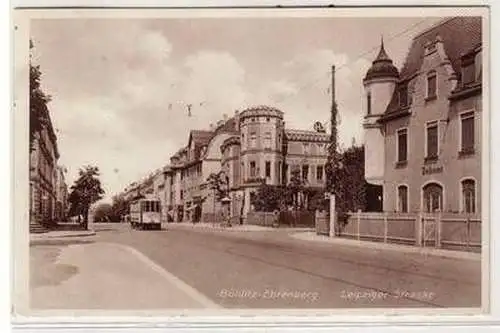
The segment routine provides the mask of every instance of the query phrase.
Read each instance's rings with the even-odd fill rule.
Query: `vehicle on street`
[[[159,199],[153,198],[143,198],[133,201],[130,205],[130,214],[129,216],[132,229],[149,230],[161,230],[161,204]]]

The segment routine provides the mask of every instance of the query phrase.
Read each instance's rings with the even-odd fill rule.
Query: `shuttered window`
[[[475,181],[472,179],[469,179],[462,181],[462,196],[463,204],[462,202],[463,211],[466,213],[475,213],[476,200],[475,195]]]
[[[474,151],[474,137],[475,133],[474,128],[474,112],[470,112],[461,115],[461,151],[465,153],[470,153]]]
[[[401,212],[407,213],[408,211],[408,187],[404,185],[402,185],[398,187],[398,203],[399,205],[398,210]]]
[[[433,122],[428,124],[427,127],[426,131],[427,131],[426,135],[427,139],[427,147],[426,156],[429,158],[434,158],[438,156],[438,126],[437,122]]]
[[[402,162],[407,161],[408,142],[407,133],[407,129],[400,129],[402,130],[398,130],[398,136],[397,140],[398,148],[398,157],[397,162]]]
[[[427,77],[427,98],[431,98],[436,97],[437,89],[437,79],[436,72],[432,71],[434,72],[430,72]]]

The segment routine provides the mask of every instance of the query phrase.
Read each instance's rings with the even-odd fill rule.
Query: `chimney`
[[[235,116],[238,116],[239,114],[239,110],[235,110],[234,113]]]
[[[229,117],[228,116],[225,112],[223,115],[223,120],[226,121],[227,121]]]
[[[214,131],[215,129],[215,127],[213,123],[210,123],[209,127],[210,129],[210,131]]]

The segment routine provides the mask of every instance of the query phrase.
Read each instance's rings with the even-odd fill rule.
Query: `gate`
[[[440,220],[441,218],[439,214],[431,214],[427,213],[425,214],[421,214],[419,218],[419,223],[417,223],[418,232],[417,233],[417,245],[420,245],[422,247],[439,247],[441,246],[440,242],[441,234],[440,230],[441,222]]]

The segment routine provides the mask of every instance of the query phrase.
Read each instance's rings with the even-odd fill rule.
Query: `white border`
[[[301,331],[305,324],[309,329],[313,325],[318,328],[326,328],[330,331],[339,326],[356,328],[356,331],[373,332],[392,332],[413,326],[433,325],[428,329],[435,332],[443,326],[449,326],[451,322],[464,327],[453,327],[450,331],[457,332],[486,331],[488,325],[499,324],[498,312],[499,308],[494,302],[491,308],[493,316],[472,317],[454,316],[443,318],[424,318],[420,316],[412,316],[405,318],[406,324],[391,327],[387,325],[396,325],[401,321],[389,316],[381,320],[372,317],[368,319],[361,317],[356,318],[357,323],[347,322],[334,317],[316,320],[300,320],[300,318],[283,318],[281,325],[272,318],[268,317],[262,317],[258,320],[247,317],[247,320],[224,317],[222,320],[205,321],[216,325],[208,325],[209,331],[217,332],[222,331],[221,327],[228,327],[230,331],[234,331],[234,327],[245,327],[234,324],[244,322],[256,324],[260,327],[277,327],[287,331],[297,328]],[[143,332],[145,328],[153,328],[151,319],[145,318],[130,317],[126,320],[144,323],[124,326],[123,319],[113,318],[99,319],[95,318],[82,318],[77,322],[71,319],[65,327],[123,327],[113,332]],[[495,203],[498,196],[498,175],[492,167],[491,178],[492,189],[490,198],[489,193],[490,157],[488,153],[482,153],[482,160],[482,189],[489,200],[482,200],[482,212],[488,219],[491,210],[492,216],[500,216],[500,207],[493,205],[489,206],[489,202]],[[99,0],[88,0],[84,2],[80,0],[45,0],[43,5],[60,6],[73,6],[77,5],[98,6],[166,6],[157,0],[147,0],[140,2],[129,0],[119,0],[112,3]],[[200,317],[195,319],[185,317],[164,320],[163,324],[155,327],[167,327],[179,330],[184,328],[207,327],[199,324],[204,318]],[[487,4],[491,6],[490,23],[493,31],[499,32],[500,25],[499,12],[496,1],[455,0],[455,5]],[[370,1],[339,1],[334,2],[338,5],[412,5],[411,1],[402,0],[396,1]],[[212,3],[207,6],[252,5],[275,5],[270,1],[241,1],[223,1],[219,0],[216,4]],[[483,137],[488,138],[489,126],[499,127],[498,114],[482,115],[483,125]],[[3,185],[0,189],[4,200],[0,200],[5,208],[0,211],[4,214],[4,221],[10,220],[10,205],[5,195],[10,191]],[[207,4],[200,1],[181,1],[171,0],[169,6],[202,6]],[[6,128],[0,132],[10,138],[10,119],[7,112],[3,112],[0,117],[5,117],[0,123]],[[12,0],[12,6],[41,6],[39,0]],[[491,82],[495,89],[497,81],[498,68],[493,61],[491,65]],[[487,243],[488,237],[483,237],[485,253],[482,258],[488,259],[487,249],[496,250],[495,243]],[[11,240],[8,223],[2,223],[2,227],[7,229],[2,234],[7,240],[1,244],[9,245]],[[1,152],[10,152],[11,140],[0,140]],[[497,147],[500,143],[498,133],[491,131],[491,147]],[[9,325],[9,313],[10,305],[6,304],[2,324]],[[499,288],[495,288],[495,284],[491,283],[492,299],[500,299]],[[491,59],[499,59],[498,49],[494,43],[491,48]],[[297,1],[284,0],[279,3],[285,5],[304,5]],[[8,166],[2,184],[7,184],[11,178]],[[491,165],[498,164],[500,156],[491,154]],[[327,5],[332,1],[310,1],[311,5]],[[421,0],[419,5],[436,5],[436,1],[426,0]],[[498,224],[493,223],[490,228],[493,235],[500,230]],[[498,95],[490,95],[494,107],[498,104]],[[486,109],[490,106],[489,99],[485,97],[482,108]],[[4,263],[9,261],[8,251],[0,251],[5,257]],[[0,90],[10,100],[9,88]],[[60,321],[64,323],[64,318],[53,318],[44,322]],[[490,90],[487,86],[483,85],[483,92],[487,97]],[[0,17],[0,21],[7,26],[8,18]],[[9,86],[7,78],[4,74],[2,83]],[[10,291],[7,287],[1,295],[8,295]],[[494,266],[491,274],[496,275],[498,270]],[[495,251],[491,251],[491,257],[495,262]],[[2,297],[3,302],[8,303],[8,297]],[[483,267],[488,265],[488,260],[484,260]],[[5,280],[10,280],[3,270]],[[4,29],[9,32],[1,36],[9,36],[10,30]],[[99,324],[99,322],[111,322],[111,324]],[[25,324],[25,329],[34,326]],[[58,325],[49,325],[49,327],[62,327]],[[483,147],[482,151],[487,152],[487,147]],[[39,329],[48,325],[38,325]],[[0,11],[3,15],[9,11]],[[484,59],[484,63],[489,63],[488,59]],[[93,323],[88,323],[88,319],[92,319]],[[488,332],[497,331],[491,328]],[[9,2],[3,2],[7,7]],[[482,80],[487,80],[486,74]],[[259,325],[260,321],[267,323]],[[8,72],[7,65],[4,73]]]

